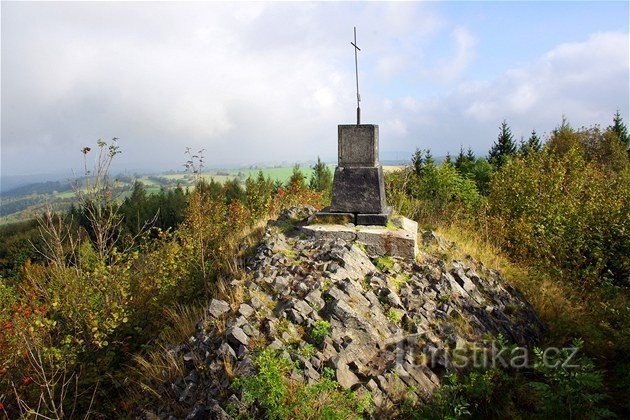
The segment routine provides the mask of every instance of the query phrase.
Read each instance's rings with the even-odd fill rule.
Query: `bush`
[[[488,200],[488,214],[490,219],[492,235],[513,257],[539,266],[553,273],[566,276],[575,281],[599,284],[609,282],[628,288],[630,275],[630,233],[627,228],[630,205],[630,169],[627,164],[620,172],[611,172],[594,160],[587,160],[583,147],[578,144],[568,145],[565,138],[556,137],[545,152],[531,155],[524,159],[518,158],[511,159],[495,175],[491,184]]]
[[[234,386],[242,390],[244,399],[249,404],[256,402],[264,411],[265,418],[272,419],[345,419],[360,415],[369,411],[371,407],[371,398],[360,399],[352,392],[341,390],[338,383],[332,379],[334,373],[325,369],[321,379],[317,383],[309,385],[299,382],[291,381],[288,376],[296,366],[294,362],[269,349],[265,349],[255,356],[255,364],[258,371],[256,375],[249,377],[240,377],[235,380]]]

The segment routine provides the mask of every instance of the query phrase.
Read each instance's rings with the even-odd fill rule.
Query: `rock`
[[[272,350],[279,350],[283,348],[284,344],[280,340],[276,339],[274,341],[270,343],[267,347]]]
[[[336,377],[337,381],[343,388],[347,389],[351,389],[355,385],[360,382],[357,376],[349,369],[348,365],[344,363],[339,363],[336,372]]]
[[[313,309],[309,304],[302,300],[297,300],[293,302],[293,308],[303,316],[305,317],[309,315],[313,310]]]
[[[242,345],[240,344],[247,346],[249,342],[249,338],[240,327],[232,327],[227,331],[226,336],[228,342],[237,346]]]
[[[221,407],[218,403],[214,403],[210,408],[209,413],[208,412],[209,416],[212,420],[231,420],[231,418]]]
[[[232,347],[226,342],[223,342],[217,351],[217,355],[223,359],[229,358],[234,359],[236,359],[236,354]]]
[[[282,211],[278,219],[278,222],[283,223],[281,222],[297,223],[305,221],[314,214],[318,211],[312,206],[294,206],[286,209]]]
[[[422,237],[422,241],[424,246],[429,246],[433,245],[437,246],[441,250],[446,250],[449,246],[448,242],[431,230],[423,232]]]
[[[325,305],[325,301],[321,298],[321,293],[319,290],[315,290],[311,292],[303,299],[315,310],[318,311],[322,309]]]
[[[194,407],[194,408],[192,412],[191,412],[187,415],[186,420],[205,420],[209,418],[209,414],[208,413],[202,405],[198,404]]]
[[[239,313],[246,318],[250,317],[254,312],[254,309],[249,305],[245,303],[242,303],[239,307]]]
[[[195,356],[193,352],[188,352],[183,356],[184,366],[188,369],[194,369],[195,365]]]
[[[274,291],[278,294],[284,295],[288,295],[290,293],[289,282],[289,278],[280,276],[275,278],[273,282],[273,287]]]
[[[442,381],[447,369],[456,369],[452,351],[472,345],[480,347],[488,345],[478,338],[502,334],[513,343],[531,346],[538,342],[543,327],[532,308],[517,291],[507,285],[500,274],[471,259],[456,261],[445,260],[442,252],[429,247],[417,262],[410,247],[406,258],[394,258],[392,266],[384,273],[376,269],[373,258],[381,251],[357,242],[360,230],[369,232],[373,227],[343,226],[340,236],[304,236],[291,229],[306,212],[291,210],[282,217],[283,222],[269,225],[254,253],[247,258],[244,269],[247,274],[238,284],[249,298],[233,313],[228,302],[213,299],[208,307],[209,317],[222,319],[221,323],[198,322],[194,336],[169,350],[172,357],[183,358],[187,371],[163,388],[163,401],[155,412],[165,419],[177,407],[178,412],[223,419],[229,418],[227,412],[236,417],[260,418],[265,415],[258,406],[239,399],[239,391],[231,387],[230,366],[235,377],[255,375],[257,352],[249,350],[261,345],[277,352],[277,357],[291,358],[297,365],[290,375],[297,387],[301,383],[315,384],[319,380],[325,367],[332,367],[339,385],[358,393],[371,392],[375,406],[374,418],[390,418],[400,414],[397,410],[405,401],[429,400]],[[434,245],[442,239],[432,233],[422,238]],[[387,237],[393,229],[381,227],[379,235]],[[393,323],[391,309],[403,318]],[[218,336],[216,330],[225,324],[225,334]],[[374,247],[391,247],[377,242]]]
[[[212,317],[217,318],[226,313],[231,309],[229,304],[225,301],[216,299],[212,299],[208,308],[208,312]]]

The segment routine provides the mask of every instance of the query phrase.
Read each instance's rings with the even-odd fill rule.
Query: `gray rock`
[[[284,344],[280,340],[276,339],[272,341],[267,347],[272,350],[279,350],[283,348]]]
[[[290,283],[289,278],[281,276],[279,276],[274,279],[273,284],[273,288],[274,290],[277,294],[286,295],[290,293],[290,289],[289,285]]]
[[[225,301],[216,299],[212,299],[208,308],[208,312],[212,317],[217,318],[229,311],[231,309],[229,304]]]
[[[232,359],[236,359],[236,354],[232,347],[226,342],[225,342],[221,344],[217,350],[217,355],[223,359],[231,358]]]
[[[226,337],[229,343],[233,344],[236,346],[243,345],[247,346],[249,342],[249,338],[240,327],[232,327],[226,332]]]
[[[239,307],[239,313],[246,318],[248,318],[254,313],[254,309],[249,305],[245,303],[242,303]]]
[[[302,300],[297,300],[293,302],[293,308],[300,313],[304,317],[308,316],[312,311],[313,313],[313,308],[306,302]]]
[[[202,405],[198,404],[197,404],[192,411],[187,415],[186,420],[206,420],[210,417],[208,413]]]
[[[315,310],[318,311],[322,309],[325,305],[325,301],[321,298],[321,293],[319,290],[315,290],[311,292],[303,299]]]
[[[343,388],[347,389],[351,389],[352,387],[360,382],[358,378],[350,369],[347,364],[343,363],[338,363],[336,371],[336,378],[338,382]]]

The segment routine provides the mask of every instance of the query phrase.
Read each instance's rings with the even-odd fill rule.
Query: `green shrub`
[[[330,331],[331,326],[329,322],[325,320],[319,320],[315,322],[315,323],[311,331],[311,335],[312,339],[319,343],[323,341],[324,337],[331,335],[331,329]]]
[[[276,351],[266,349],[256,355],[254,362],[258,371],[256,375],[249,377],[239,377],[234,382],[235,387],[242,390],[244,400],[250,404],[256,402],[264,409],[265,418],[272,419],[345,419],[359,416],[371,410],[371,399],[369,394],[360,399],[352,392],[341,390],[338,383],[333,378],[335,373],[325,369],[320,380],[315,384],[307,385],[290,381],[287,377],[296,366],[290,359],[281,357]]]
[[[563,349],[556,353],[544,355],[542,349],[536,348],[534,352],[535,358],[534,371],[541,376],[539,381],[533,381],[528,384],[538,397],[539,405],[539,411],[547,418],[581,418],[587,412],[589,418],[599,418],[614,417],[613,413],[602,405],[607,399],[604,388],[602,373],[596,370],[591,359],[583,356],[571,361],[570,364],[575,366],[565,366],[565,362],[571,355],[571,351]],[[583,342],[576,340],[572,346],[578,350],[582,348]]]

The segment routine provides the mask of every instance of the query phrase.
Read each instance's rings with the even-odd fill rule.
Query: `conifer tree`
[[[313,167],[313,173],[310,179],[309,186],[312,190],[321,192],[325,192],[330,190],[332,186],[332,173],[329,167],[322,161],[318,155],[317,162]]]
[[[540,139],[535,130],[533,130],[529,139],[528,140],[527,144],[530,150],[534,152],[539,152],[542,148],[542,143]]]
[[[488,160],[493,166],[498,167],[502,166],[506,162],[509,157],[515,153],[517,148],[510,129],[505,119],[500,126],[500,132],[496,141],[490,150]]]
[[[621,142],[628,148],[630,145],[630,137],[626,125],[625,125],[618,109],[614,116],[613,121],[613,125],[608,127],[608,130],[610,130],[616,134]]]
[[[470,146],[469,146],[467,150],[466,156],[466,160],[469,162],[474,162],[476,159],[476,157]]]
[[[290,178],[287,183],[287,187],[291,188],[302,189],[306,186],[305,177],[301,170],[299,164],[296,164],[293,168],[292,174]]]
[[[525,158],[531,154],[539,152],[542,148],[542,143],[535,130],[533,130],[530,137],[527,141],[522,140],[519,149],[519,154]]]
[[[463,146],[460,145],[460,150],[457,156],[455,163],[455,167],[458,169],[459,169],[464,165],[466,161],[466,157],[464,153]]]

